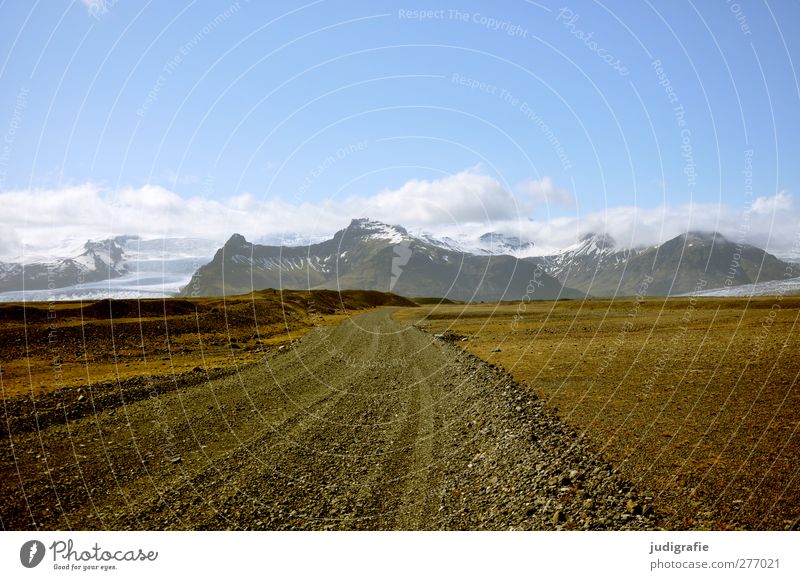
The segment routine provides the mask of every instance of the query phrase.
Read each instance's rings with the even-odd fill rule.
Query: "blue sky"
[[[688,225],[714,226],[731,234],[743,226],[762,244],[771,237],[787,248],[797,229],[793,194],[799,190],[800,90],[792,60],[800,62],[795,27],[800,20],[797,2],[502,2],[203,2],[53,1],[0,4],[0,129],[5,135],[0,158],[0,196],[5,196],[5,246],[34,243],[43,236],[42,218],[59,224],[59,235],[76,235],[111,222],[116,233],[154,223],[162,234],[186,235],[244,230],[250,237],[294,229],[339,227],[362,208],[377,217],[432,229],[532,220],[541,226],[530,235],[550,236],[555,247],[611,214],[620,222],[600,225],[630,243],[647,241],[653,229],[665,236]],[[650,217],[637,229],[621,227],[639,210]],[[762,219],[744,221],[740,216],[758,199]],[[75,207],[95,202],[108,205],[101,212]]]

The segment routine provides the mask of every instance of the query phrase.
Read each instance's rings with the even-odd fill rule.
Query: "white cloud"
[[[367,217],[438,235],[476,237],[491,230],[533,240],[542,254],[568,246],[588,232],[609,233],[624,247],[659,243],[690,229],[716,230],[736,241],[743,239],[779,254],[800,250],[792,245],[800,229],[800,212],[792,206],[790,194],[784,192],[756,199],[750,212],[744,212],[740,206],[701,204],[651,207],[619,206],[585,215],[529,220],[536,207],[531,197],[567,199],[567,194],[560,193],[549,178],[526,182],[525,192],[514,196],[494,178],[474,168],[435,180],[411,180],[396,189],[382,191],[372,196],[358,196],[315,203],[292,203],[279,199],[260,199],[248,192],[218,200],[200,196],[184,198],[165,188],[153,185],[111,191],[92,183],[55,189],[0,191],[0,255],[7,260],[23,252],[44,255],[67,240],[102,239],[124,233],[150,238],[175,237],[200,237],[222,242],[235,232],[253,240],[297,232],[311,237],[328,236],[347,225],[353,217]]]
[[[574,203],[574,195],[569,190],[555,186],[550,177],[545,176],[540,180],[529,179],[518,185],[517,192],[528,197],[531,203],[536,206],[548,206],[552,205],[561,206],[572,206]]]
[[[184,205],[184,200],[177,194],[168,190],[158,186],[147,185],[140,188],[129,188],[119,191],[113,201],[115,205],[121,208],[140,209],[156,213],[162,212],[180,212]]]
[[[352,215],[366,215],[374,219],[395,222],[412,226],[433,226],[449,223],[482,222],[511,219],[520,214],[516,200],[494,177],[481,173],[476,169],[470,169],[436,180],[424,180],[412,179],[398,189],[383,191],[372,197],[355,197],[345,200],[344,205]]]
[[[793,206],[792,200],[792,196],[784,191],[781,191],[771,197],[765,196],[759,197],[754,200],[751,207],[751,212],[758,214],[772,214],[778,212],[791,210]]]
[[[4,227],[0,229],[0,256],[13,256],[18,254],[21,248],[22,241],[16,229],[12,227]]]
[[[582,236],[590,232],[610,234],[621,247],[647,246],[664,242],[689,230],[718,231],[732,241],[754,244],[778,255],[800,257],[798,243],[800,231],[800,212],[788,207],[777,213],[744,212],[742,208],[719,204],[696,204],[664,205],[650,208],[631,206],[610,207],[605,210],[580,216],[561,217],[511,224],[541,246],[542,253],[572,244]]]

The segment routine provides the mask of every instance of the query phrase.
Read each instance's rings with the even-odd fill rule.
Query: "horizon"
[[[214,251],[226,245],[235,238],[240,237],[246,242],[253,245],[290,248],[311,246],[332,239],[336,234],[345,231],[357,222],[363,222],[401,229],[412,238],[427,242],[452,242],[466,253],[474,253],[481,238],[487,236],[516,237],[501,231],[487,231],[475,237],[462,236],[459,240],[446,235],[437,237],[433,232],[418,228],[407,228],[401,224],[382,221],[363,216],[350,219],[350,223],[329,234],[310,236],[295,232],[273,235],[264,235],[252,238],[235,231],[222,238],[182,237],[158,237],[154,235],[120,234],[107,238],[83,238],[75,237],[66,239],[46,253],[13,256],[9,257],[0,256],[0,262],[28,264],[43,261],[77,257],[89,244],[110,242],[121,243],[124,248],[129,243],[183,241],[205,246],[209,258],[212,254],[209,244],[215,244]],[[719,231],[707,229],[689,229],[652,244],[622,245],[608,232],[586,231],[570,244],[556,248],[538,245],[536,241],[523,237],[516,238],[524,245],[530,244],[534,248],[524,253],[524,257],[545,257],[564,253],[592,238],[610,239],[612,248],[616,251],[629,250],[641,250],[661,245],[677,238],[696,236],[717,238],[723,241],[734,242],[740,247],[751,246],[762,249],[741,239],[733,239]],[[777,258],[791,262],[800,262],[800,252],[775,253]],[[503,255],[498,250],[495,255]],[[516,253],[509,253],[520,258]]]

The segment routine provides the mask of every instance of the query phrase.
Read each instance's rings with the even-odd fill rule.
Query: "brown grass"
[[[450,305],[401,311],[396,316],[416,320],[429,332],[445,333],[472,353],[511,372],[517,381],[529,385],[579,431],[585,432],[604,455],[616,464],[648,494],[660,497],[676,527],[786,529],[800,514],[800,391],[798,387],[800,340],[800,298],[777,297],[752,299],[621,299],[490,305]]]
[[[0,383],[3,398],[39,395],[56,390],[118,381],[141,376],[156,378],[181,374],[198,368],[209,371],[232,368],[258,360],[266,349],[273,349],[296,340],[315,326],[337,324],[353,313],[383,305],[411,305],[406,299],[383,293],[356,291],[314,291],[310,292],[266,290],[249,295],[221,298],[146,300],[107,300],[84,304],[74,302],[0,305]]]

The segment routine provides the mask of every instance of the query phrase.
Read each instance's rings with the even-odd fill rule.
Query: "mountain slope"
[[[98,242],[92,241],[77,245],[71,240],[63,240],[59,248],[54,248],[50,256],[34,258],[22,263],[0,263],[0,302],[4,301],[95,300],[107,298],[153,298],[173,296],[186,285],[197,268],[210,260],[219,245],[219,241],[196,238],[167,238],[144,240],[134,235],[125,235]],[[23,277],[25,286],[22,291]]]
[[[0,292],[28,290],[39,290],[61,288],[83,283],[88,283],[120,277],[127,271],[124,261],[123,247],[127,239],[123,236],[101,241],[86,241],[80,254],[73,257],[59,258],[49,261],[41,261],[28,264],[18,263],[0,263]]]
[[[527,295],[531,298],[581,297],[581,293],[563,288],[559,282],[544,272],[538,265],[508,256],[478,256],[453,250],[409,234],[404,228],[358,218],[324,242],[297,247],[254,245],[235,233],[218,252],[211,262],[198,270],[190,283],[180,292],[185,296],[231,295],[269,287],[299,289],[359,289],[388,291],[407,296],[437,296],[460,300],[482,300],[519,299]]]
[[[644,291],[651,295],[671,295],[691,293],[707,289],[784,279],[792,266],[761,249],[751,245],[734,243],[718,233],[688,232],[659,245],[641,249],[619,250],[608,236],[587,235],[578,244],[560,254],[544,258],[543,263],[547,271],[563,284],[595,296],[632,295]]]

